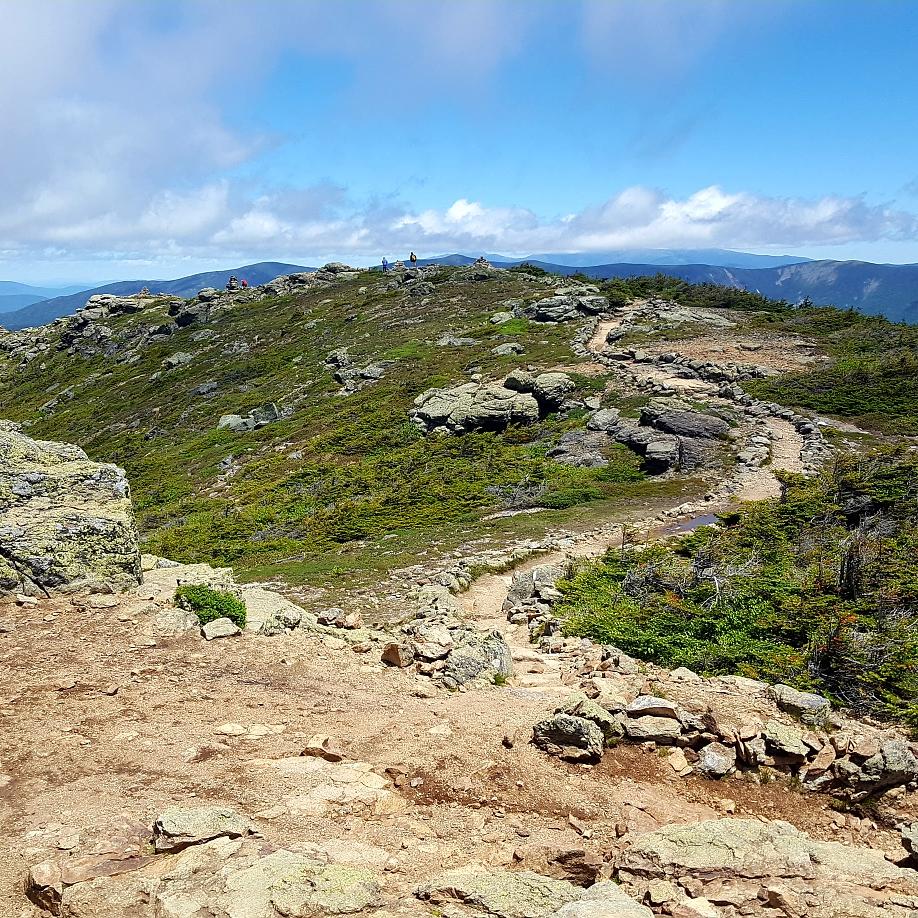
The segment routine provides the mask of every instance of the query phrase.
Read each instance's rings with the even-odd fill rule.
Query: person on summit
[[[248,285],[248,281],[246,279],[242,279],[241,282],[241,286],[242,288],[246,288],[250,285]]]
[[[416,254],[412,251],[410,254],[409,258],[412,268],[416,268],[418,260]]]
[[[389,270],[389,264],[387,258],[383,256],[381,264],[383,273],[387,273]]]

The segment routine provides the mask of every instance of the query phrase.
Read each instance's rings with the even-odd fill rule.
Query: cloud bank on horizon
[[[0,108],[4,113],[4,141],[0,151],[0,274],[27,280],[176,270],[265,258],[310,262],[331,256],[374,261],[384,254],[497,251],[516,256],[541,251],[596,252],[612,248],[717,247],[918,262],[918,137],[900,130],[918,111],[918,76],[907,38],[918,12],[900,3],[816,0],[806,6],[780,0],[589,0],[532,4],[514,0],[237,0],[163,0],[155,5],[103,0],[0,0],[7,41],[0,62]],[[848,72],[838,64],[855,51],[872,66]]]

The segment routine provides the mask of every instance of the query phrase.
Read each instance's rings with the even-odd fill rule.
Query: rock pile
[[[609,300],[599,293],[599,288],[593,285],[579,285],[557,288],[552,296],[516,306],[513,314],[540,322],[562,322],[603,313],[609,311]]]
[[[717,455],[716,442],[730,436],[730,426],[720,418],[700,412],[676,399],[657,399],[643,409],[639,421],[622,417],[618,409],[610,408],[597,410],[588,420],[586,430],[567,431],[548,455],[558,461],[577,466],[601,467],[607,464],[606,453],[614,443],[623,444],[641,456],[648,472],[658,474],[675,469],[686,470],[713,466]]]
[[[341,394],[348,395],[361,389],[367,385],[382,378],[390,362],[386,361],[360,366],[356,365],[347,353],[347,348],[341,348],[331,352],[325,359],[325,363],[336,382],[342,386]]]
[[[582,646],[576,650],[580,692],[576,692],[533,729],[533,742],[545,751],[575,761],[598,761],[604,748],[621,742],[646,743],[674,747],[667,761],[680,776],[695,772],[717,780],[739,771],[758,772],[766,768],[795,777],[806,790],[830,793],[857,801],[881,795],[896,787],[918,788],[918,747],[894,729],[882,730],[830,712],[828,700],[818,695],[740,677],[702,678],[687,670],[664,671],[637,662],[613,647]]]
[[[524,370],[515,370],[501,383],[488,384],[472,382],[449,388],[427,390],[415,399],[414,408],[410,413],[411,421],[426,433],[459,433],[477,430],[502,430],[512,423],[529,424],[562,407],[575,384],[565,373],[549,372],[536,375]]]
[[[498,631],[484,632],[477,630],[458,618],[458,605],[448,587],[429,583],[419,591],[420,610],[417,617],[397,628],[392,639],[383,647],[382,660],[389,665],[410,670],[424,676],[431,677],[445,688],[454,689],[476,680],[493,681],[513,675],[511,649]]]
[[[244,417],[237,414],[224,415],[219,419],[218,428],[225,429],[235,432],[244,432],[259,429],[283,417],[282,413],[272,401],[252,410]]]
[[[635,660],[617,648],[585,639],[564,637],[551,608],[561,595],[555,583],[570,573],[569,561],[539,565],[515,574],[503,608],[510,623],[528,626],[531,640],[564,667],[564,682],[576,691],[533,729],[533,742],[547,752],[576,761],[597,761],[605,749],[620,742],[651,743],[674,748],[668,760],[672,769],[683,776],[695,772],[716,780],[736,772],[771,770],[795,777],[805,789],[844,796],[854,801],[881,795],[894,788],[918,788],[918,746],[895,728],[882,729],[832,711],[829,700],[819,695],[737,676],[704,678],[684,668],[669,670]]]
[[[116,466],[91,462],[82,450],[72,445],[34,440],[21,433],[17,426],[0,421],[0,592],[17,591],[33,594],[69,589],[123,590],[138,584],[141,572],[140,555],[129,490],[124,471]]]

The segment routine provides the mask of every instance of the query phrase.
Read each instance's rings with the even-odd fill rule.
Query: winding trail
[[[461,612],[483,629],[499,631],[510,645],[518,673],[515,682],[520,689],[554,695],[568,691],[563,679],[562,667],[557,655],[541,652],[530,644],[528,629],[508,622],[503,606],[512,582],[512,574],[482,574],[458,599]],[[801,455],[804,439],[790,422],[774,416],[763,419],[771,443],[769,463],[733,473],[719,490],[705,500],[686,507],[686,513],[677,513],[675,519],[687,519],[690,527],[693,519],[702,519],[739,501],[754,501],[780,496],[781,486],[775,471],[803,472],[805,468]],[[686,397],[703,398],[711,404],[734,407],[720,395],[717,386],[700,378],[685,378],[658,365],[635,361],[607,361],[602,359],[609,349],[607,339],[610,332],[626,325],[628,312],[620,316],[599,321],[586,346],[593,361],[606,367],[626,369],[643,381],[664,386]],[[512,568],[517,574],[539,566],[574,560],[597,558],[622,541],[623,526],[619,524],[577,540],[570,549],[532,557]],[[644,542],[672,534],[674,518],[672,510],[628,523],[629,539]],[[741,436],[748,442],[754,431],[747,422],[741,429]],[[706,315],[699,311],[699,319]]]

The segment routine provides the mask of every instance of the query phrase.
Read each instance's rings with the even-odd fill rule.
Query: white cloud
[[[669,247],[788,248],[914,238],[918,233],[918,216],[883,205],[871,205],[863,199],[831,196],[816,199],[774,198],[708,187],[680,199],[643,187],[630,187],[594,207],[553,219],[541,219],[527,208],[490,207],[461,197],[446,208],[415,211],[406,208],[363,206],[347,201],[340,189],[319,188],[300,192],[298,206],[291,206],[286,195],[259,197],[240,210],[231,209],[229,188],[224,183],[184,194],[160,194],[134,218],[109,215],[56,228],[33,242],[35,246],[56,245],[89,255],[103,240],[109,249],[122,239],[130,244],[125,249],[167,254],[180,250],[211,258],[293,257],[309,261],[322,254],[376,259],[380,254],[410,248],[432,254],[450,251],[493,251],[521,255],[542,251],[600,251],[608,249]]]
[[[462,197],[442,209],[414,210],[389,204],[351,202],[341,187],[325,185],[255,197],[245,203],[244,192],[221,181],[183,192],[159,192],[133,209],[124,207],[49,225],[23,243],[13,243],[0,234],[0,250],[39,261],[50,246],[59,260],[123,259],[174,261],[177,255],[227,264],[261,257],[309,263],[332,256],[362,262],[412,249],[425,254],[492,251],[521,256],[538,252],[600,252],[607,249],[721,247],[762,251],[914,239],[918,236],[918,216],[858,197],[828,196],[810,199],[768,197],[709,186],[682,198],[640,186],[625,189],[605,201],[577,212],[545,220],[528,208],[491,207]],[[55,210],[59,203],[49,199],[34,206]]]

